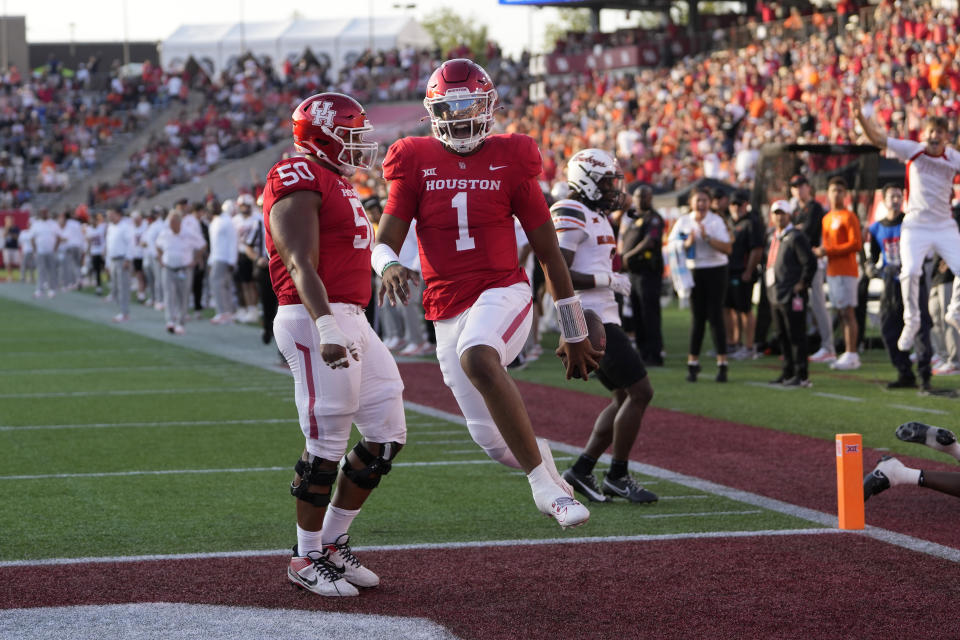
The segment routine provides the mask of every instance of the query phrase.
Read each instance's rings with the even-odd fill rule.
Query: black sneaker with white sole
[[[658,497],[653,493],[638,484],[629,473],[619,478],[611,478],[606,473],[602,485],[602,492],[609,496],[613,496],[625,498],[631,502],[642,504],[650,504],[658,501]]]
[[[871,496],[876,495],[890,488],[891,485],[888,477],[879,469],[880,463],[892,458],[889,456],[883,456],[875,469],[865,476],[863,483],[864,497],[864,501],[868,500]]]
[[[573,487],[575,491],[583,495],[591,502],[606,502],[609,500],[603,493],[596,478],[593,474],[579,474],[572,467],[563,472],[562,477]]]
[[[933,447],[935,443],[945,447],[953,444],[957,441],[953,432],[943,428],[936,427],[919,422],[908,422],[900,425],[896,431],[896,437],[902,441],[927,445]]]

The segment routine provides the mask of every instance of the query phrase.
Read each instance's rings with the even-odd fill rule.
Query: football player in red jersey
[[[295,585],[326,596],[358,595],[357,587],[375,587],[380,579],[358,561],[349,548],[347,530],[371,491],[390,470],[391,462],[405,441],[406,430],[400,374],[391,355],[367,322],[363,308],[371,297],[370,266],[373,230],[349,177],[356,169],[371,167],[378,144],[364,141],[364,135],[372,130],[362,106],[350,96],[325,92],[304,100],[292,114],[294,145],[303,155],[282,160],[269,171],[262,201],[270,277],[280,305],[274,323],[275,339],[294,376],[296,404],[306,443],[290,492],[297,498],[297,544],[288,568],[288,579]],[[363,436],[350,453],[345,454],[352,422]]]
[[[513,216],[520,221],[546,274],[547,285],[556,302],[565,344],[558,349],[567,356],[567,377],[594,369],[601,354],[590,346],[580,301],[576,297],[537,178],[543,167],[536,143],[526,135],[490,135],[497,93],[485,70],[470,60],[457,59],[445,62],[430,76],[424,103],[432,122],[433,136],[401,139],[392,145],[384,162],[384,178],[392,183],[373,254],[373,266],[385,283],[380,297],[407,304],[406,281],[414,275],[398,263],[397,254],[412,220],[416,219],[422,271],[426,286],[422,299],[427,319],[435,322],[438,359],[447,385],[452,389],[474,440],[495,461],[526,471],[537,507],[564,527],[580,525],[589,518],[589,511],[572,497],[572,488],[559,476],[545,441],[537,441],[520,394],[505,368],[520,351],[531,328],[532,289],[518,262]]]

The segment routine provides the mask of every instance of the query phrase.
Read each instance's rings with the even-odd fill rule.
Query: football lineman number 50
[[[354,236],[353,244],[355,248],[363,250],[370,245],[373,235],[373,228],[359,199],[350,196],[349,201],[353,209],[356,226],[361,227],[364,231]],[[305,162],[299,161],[291,164],[287,164],[276,167],[277,172],[282,179],[282,184],[288,187],[301,179],[313,181],[315,177]],[[466,222],[466,193],[462,193],[463,197],[464,209],[462,217],[464,226]]]
[[[467,192],[458,192],[453,198],[451,204],[456,209],[459,233],[459,236],[456,242],[457,251],[463,251],[475,249],[475,239],[469,236],[467,209]]]

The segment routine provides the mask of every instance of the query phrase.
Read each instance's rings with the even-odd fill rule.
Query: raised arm
[[[850,104],[858,123],[859,123],[868,139],[876,146],[882,150],[887,148],[887,137],[886,132],[881,130],[879,126],[871,116],[869,118],[864,112],[862,103],[860,99],[858,86],[854,93],[850,98]]]

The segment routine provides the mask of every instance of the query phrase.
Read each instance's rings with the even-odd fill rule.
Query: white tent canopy
[[[383,16],[383,17],[323,20],[307,19],[296,19],[280,22],[254,22],[208,25],[182,25],[160,45],[160,62],[165,70],[181,68],[191,57],[215,74],[227,66],[231,60],[246,53],[250,53],[261,59],[268,56],[279,73],[285,59],[301,56],[308,48],[315,57],[328,59],[334,72],[367,49],[382,50],[409,46],[428,47],[432,45],[431,37],[415,19],[403,16]]]

